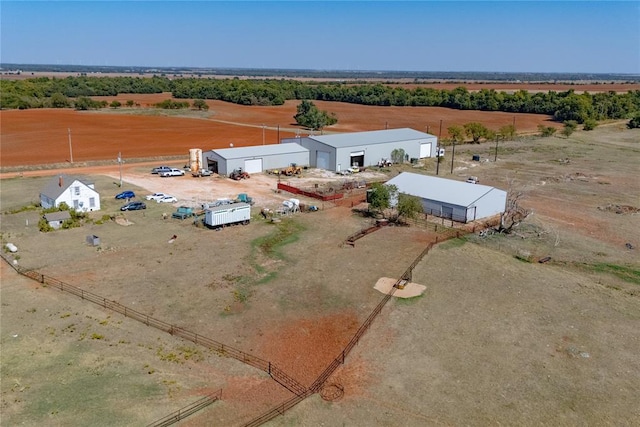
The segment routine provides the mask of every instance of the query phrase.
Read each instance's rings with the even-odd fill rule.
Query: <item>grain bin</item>
[[[189,165],[191,172],[199,172],[202,167],[203,162],[202,151],[203,150],[195,148],[189,150]]]

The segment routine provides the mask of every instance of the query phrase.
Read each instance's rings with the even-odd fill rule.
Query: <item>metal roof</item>
[[[45,214],[44,217],[47,221],[51,222],[52,221],[63,221],[71,218],[69,211],[60,211],[56,212],[53,212]]]
[[[432,139],[436,136],[409,128],[401,128],[399,129],[392,129],[373,131],[338,134],[309,136],[309,138],[335,148],[342,148],[354,146],[378,144],[409,140]]]
[[[308,149],[298,144],[290,143],[285,144],[276,144],[266,145],[250,146],[218,149],[210,150],[226,160],[244,158],[287,154],[304,152],[308,152]]]
[[[490,192],[494,191],[505,192],[490,186],[469,183],[448,179],[406,172],[404,172],[386,182],[386,184],[397,186],[399,192],[404,193],[422,198],[451,204],[459,206],[468,207],[473,206],[475,202]]]

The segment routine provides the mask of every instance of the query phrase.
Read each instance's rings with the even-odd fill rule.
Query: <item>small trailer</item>
[[[209,227],[214,228],[222,227],[234,224],[249,224],[251,215],[251,206],[246,203],[234,203],[229,205],[223,205],[209,208],[205,210],[204,224]]]

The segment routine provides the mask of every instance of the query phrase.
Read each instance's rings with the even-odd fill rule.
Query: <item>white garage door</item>
[[[430,143],[422,143],[420,146],[420,158],[432,157],[431,156],[431,150],[432,144]]]
[[[329,169],[330,158],[330,154],[329,152],[321,151],[317,151],[317,168],[324,169]]]
[[[249,173],[259,173],[263,171],[262,166],[262,159],[260,158],[258,159],[245,160],[245,165],[244,170]]]

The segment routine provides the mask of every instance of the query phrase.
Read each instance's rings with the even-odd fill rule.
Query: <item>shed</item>
[[[45,219],[50,226],[55,229],[59,229],[65,221],[71,219],[70,211],[61,211],[48,213],[44,215]]]
[[[493,187],[424,175],[404,172],[386,182],[397,187],[399,192],[415,196],[421,199],[423,207],[425,213],[463,223],[493,216],[504,212],[506,207],[507,192]]]
[[[95,189],[95,184],[70,176],[61,173],[50,180],[40,194],[40,202],[42,207],[46,209],[60,206],[61,203],[65,203],[76,211],[81,212],[100,210],[100,195]]]
[[[295,164],[299,166],[305,166],[309,165],[309,151],[305,147],[295,144],[274,144],[268,145],[251,146],[219,149],[211,150],[203,153],[203,158],[204,166],[213,172],[222,175],[228,175],[234,170],[240,168],[249,173],[259,173],[271,169],[277,169],[286,167]]]
[[[437,137],[423,132],[408,128],[395,129],[327,135],[312,135],[305,137],[283,139],[282,143],[298,143],[309,150],[309,164],[314,167],[335,171],[339,171],[354,166],[365,167],[375,165],[382,159],[390,159],[392,151],[396,149],[402,149],[405,153],[406,160],[436,156]]]

